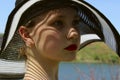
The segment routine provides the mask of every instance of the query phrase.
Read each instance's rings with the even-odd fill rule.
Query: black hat
[[[18,27],[21,25],[25,24],[29,20],[37,16],[44,11],[48,9],[48,10],[57,8],[59,7],[70,6],[74,7],[78,10],[79,14],[79,15],[83,21],[83,23],[81,23],[82,27],[80,27],[81,37],[81,43],[80,49],[87,45],[88,44],[92,42],[98,41],[102,41],[104,42],[120,56],[120,39],[119,35],[117,31],[108,19],[100,12],[95,8],[86,2],[82,0],[46,0],[16,0],[16,6],[9,16],[6,27],[5,33],[3,38],[3,42],[1,48],[1,55],[8,55],[8,56],[4,58],[8,59],[12,59],[15,58],[16,60],[15,56],[16,54],[16,58],[18,56],[18,52],[19,48],[23,45],[23,43],[20,37],[17,32]],[[27,18],[24,18],[25,17]]]
[[[26,0],[16,0],[15,5],[16,6],[22,2]]]
[[[80,27],[81,36],[80,49],[82,49],[82,48],[90,43],[97,41],[102,41],[104,42],[120,56],[120,37],[117,31],[108,19],[100,12],[95,8],[86,2],[82,0],[16,0],[16,5],[15,7],[11,13],[8,18],[2,44],[1,48],[1,52],[0,56],[5,59],[8,60],[16,60],[18,56],[19,50],[20,47],[23,46],[24,43],[23,42],[19,35],[18,36],[17,30],[19,26],[24,24],[29,20],[35,17],[45,10],[49,9],[53,9],[58,7],[69,6],[75,7],[78,10],[79,14],[79,15],[83,21],[83,23],[81,23],[82,27]],[[11,72],[12,76],[15,74],[16,77],[17,72]],[[20,74],[19,72],[17,73],[20,75],[23,75],[24,71],[23,70]],[[21,67],[19,68],[24,70],[23,67]],[[7,72],[3,72],[3,73],[8,74]],[[21,65],[21,63],[16,63],[19,64]],[[7,63],[9,62],[5,62],[3,63]],[[37,14],[32,14],[35,13]],[[25,19],[23,18],[26,17]],[[14,64],[9,64],[12,65]],[[22,65],[24,65],[23,63]],[[14,66],[16,66],[15,64]]]

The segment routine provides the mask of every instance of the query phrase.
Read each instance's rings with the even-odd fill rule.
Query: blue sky
[[[120,0],[85,0],[91,4],[104,14],[112,23],[115,27],[119,33],[120,35]],[[4,33],[6,23],[7,19],[8,16],[13,8],[14,8],[15,0],[0,0],[0,33]]]

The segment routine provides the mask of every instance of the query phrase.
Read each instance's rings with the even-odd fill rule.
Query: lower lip
[[[72,51],[78,50],[77,49],[77,45],[71,45],[67,47],[66,46],[65,50]]]

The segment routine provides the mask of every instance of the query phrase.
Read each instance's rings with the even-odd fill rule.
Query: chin
[[[69,62],[75,60],[76,60],[76,56],[72,56],[74,57],[70,57],[63,60],[64,61]]]
[[[68,59],[61,62],[71,62],[77,59]]]

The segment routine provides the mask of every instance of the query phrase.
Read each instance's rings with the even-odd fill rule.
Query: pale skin
[[[18,31],[19,31],[20,36],[22,37],[25,43],[29,50],[30,51],[25,54],[27,56],[26,63],[26,72],[24,78],[24,80],[58,80],[58,73],[59,63],[62,61],[71,61],[75,59],[76,57],[76,52],[78,51],[80,44],[80,32],[78,28],[79,23],[81,22],[79,18],[75,9],[68,7],[69,8],[64,8],[51,13],[46,16],[43,20],[38,23],[32,28],[26,28],[25,26],[21,26]],[[70,45],[73,44],[77,46],[77,47],[75,50],[71,51],[64,49],[68,46]]]

